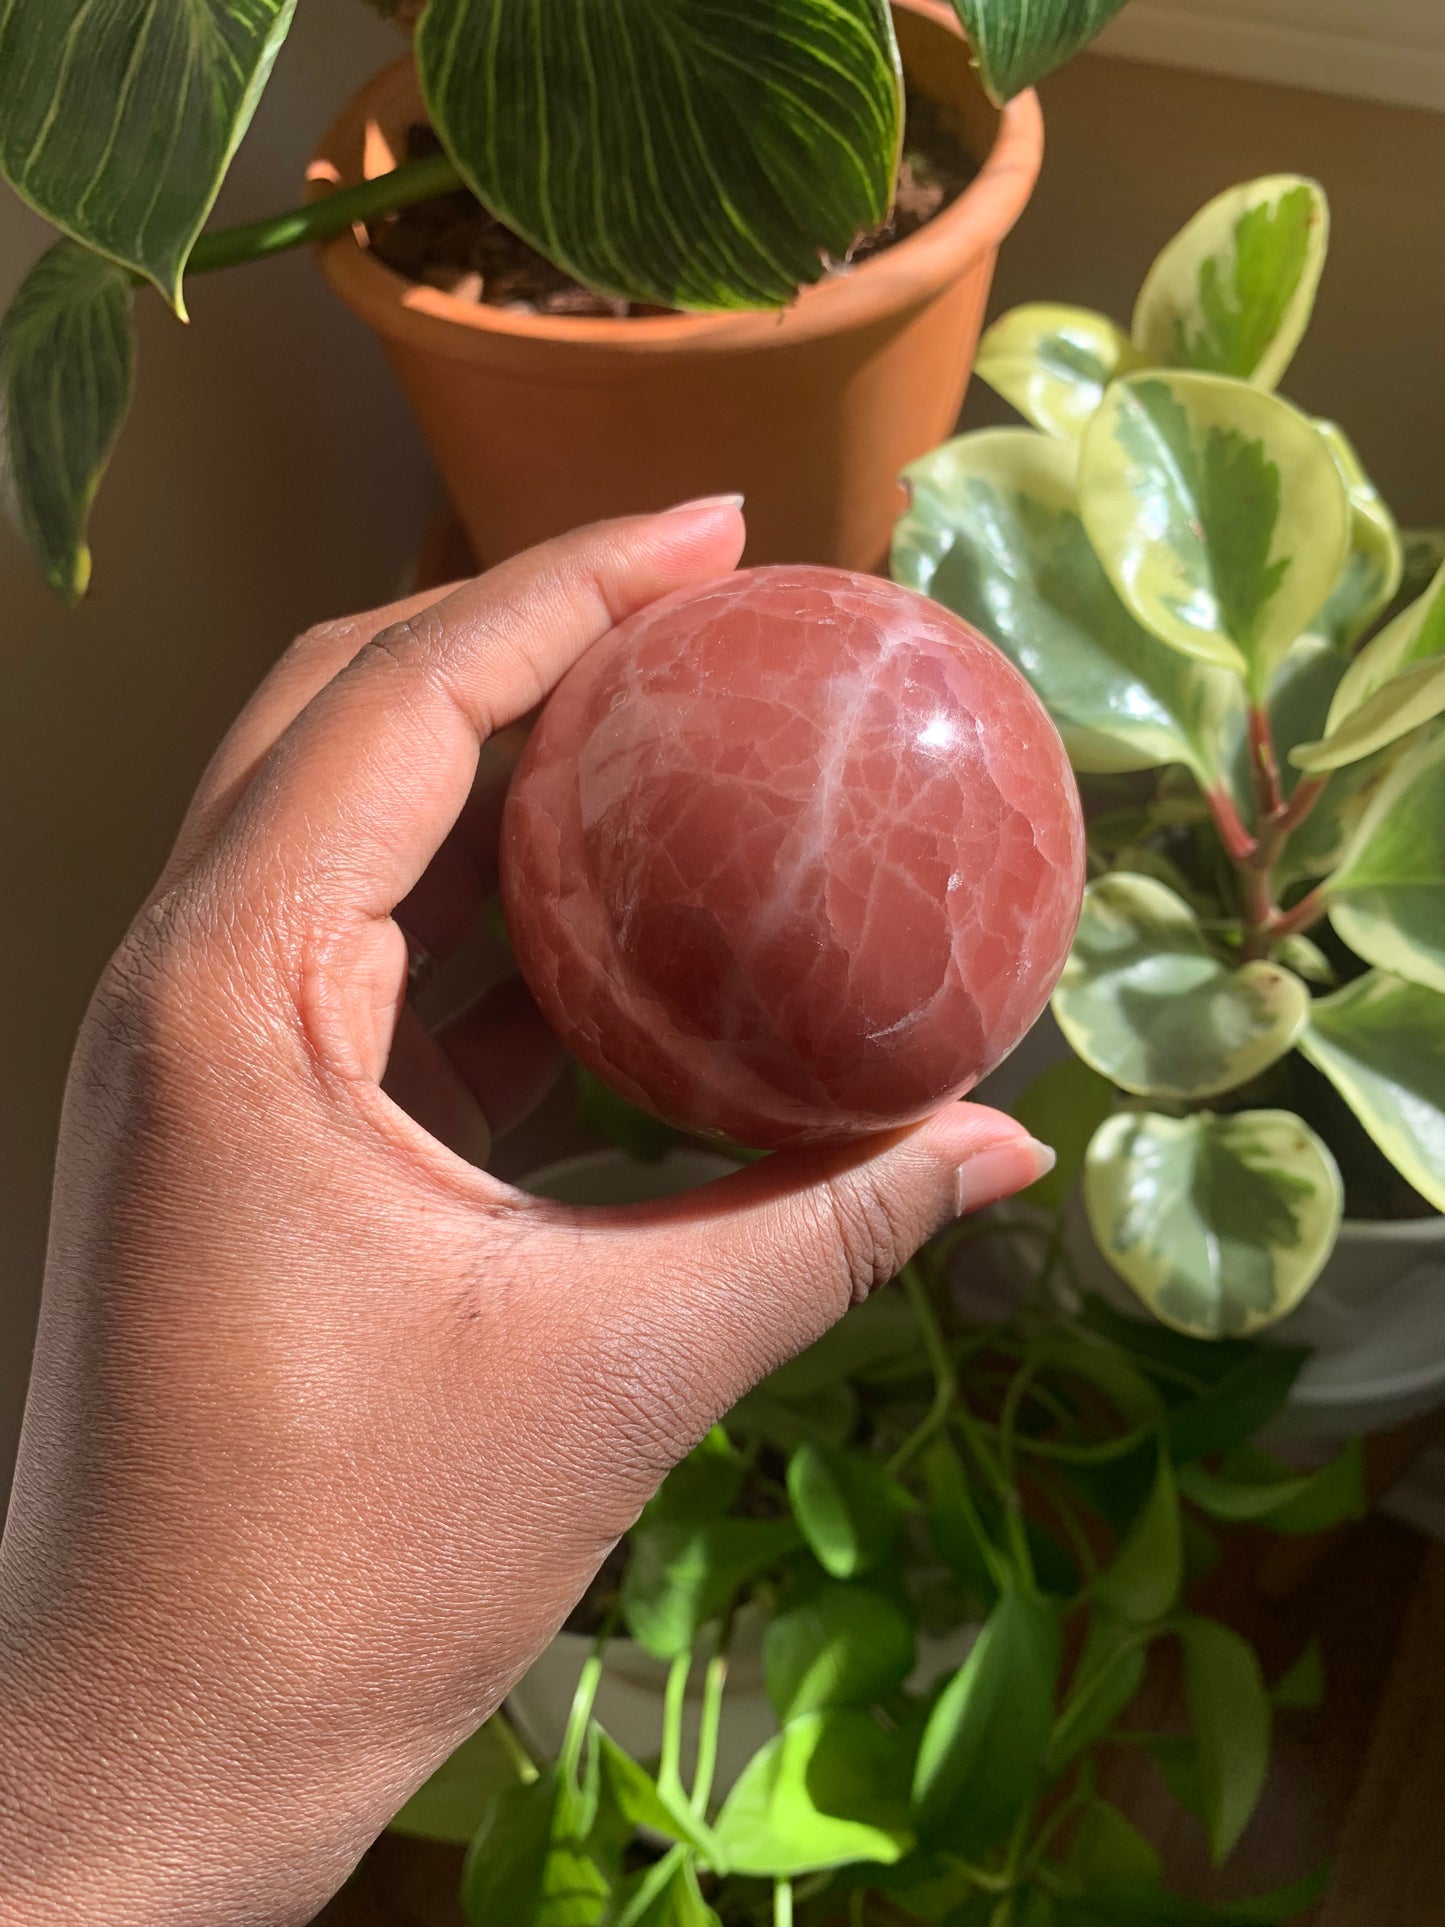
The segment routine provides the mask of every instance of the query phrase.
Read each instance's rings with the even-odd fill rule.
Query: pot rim
[[[409,280],[386,267],[351,234],[341,235],[318,249],[322,270],[337,293],[387,335],[407,337],[436,353],[464,356],[475,352],[477,335],[564,344],[618,354],[739,352],[853,330],[929,298],[998,245],[1027,205],[1043,161],[1043,118],[1036,94],[1029,89],[998,110],[997,132],[978,174],[950,206],[912,235],[845,274],[834,275],[804,289],[787,309],[631,318],[589,318],[520,314],[469,301]],[[409,54],[385,68],[353,96],[325,133],[307,170],[307,196],[313,199],[365,177],[366,126],[399,113],[408,96],[419,101],[413,60]],[[957,15],[940,0],[893,0],[893,4],[963,39]]]
[[[1336,1242],[1354,1245],[1381,1243],[1421,1244],[1427,1248],[1437,1244],[1445,1246],[1445,1214],[1437,1213],[1427,1217],[1376,1220],[1346,1218],[1341,1221]]]

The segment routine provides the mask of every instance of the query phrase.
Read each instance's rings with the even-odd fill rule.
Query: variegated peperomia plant
[[[1093,1236],[1113,1267],[1164,1322],[1205,1337],[1250,1332],[1280,1318],[1303,1298],[1330,1255],[1343,1217],[1445,1206],[1445,576],[1437,540],[1404,540],[1341,430],[1303,414],[1274,392],[1307,325],[1326,253],[1328,203],[1315,182],[1277,175],[1231,189],[1200,212],[1157,258],[1127,332],[1097,313],[1043,304],[1007,313],[983,339],[978,372],[1037,426],[967,433],[910,468],[911,506],[896,528],[893,573],[973,621],[1011,655],[1049,706],[1091,795],[1091,873],[1076,941],[1052,1008],[1088,1072],[1072,1078],[1073,1101],[1095,1112],[1082,1189]]]

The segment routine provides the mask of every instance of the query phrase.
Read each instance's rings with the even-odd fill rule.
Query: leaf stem
[[[205,233],[197,240],[187,263],[186,273],[202,273],[242,264],[294,248],[330,239],[359,223],[466,185],[448,156],[441,154],[404,163],[384,175],[319,196],[305,205],[246,224]]]
[[[774,1900],[773,1915],[774,1927],[793,1927],[794,1916],[793,1903],[793,1889],[791,1880],[777,1880],[774,1886]]]
[[[721,1628],[716,1649],[708,1664],[704,1680],[693,1785],[688,1807],[695,1817],[704,1819],[711,1794],[716,1768],[723,1699],[729,1661],[728,1653],[735,1616],[730,1611]]]
[[[694,1657],[689,1650],[676,1656],[670,1665],[665,1686],[663,1729],[657,1782],[660,1792],[679,1805],[687,1804],[681,1777],[682,1729],[686,1690]]]
[[[919,1329],[934,1377],[934,1394],[928,1411],[917,1427],[904,1440],[889,1460],[887,1470],[895,1477],[933,1436],[945,1426],[957,1394],[958,1382],[954,1363],[929,1299],[922,1277],[915,1264],[904,1266],[900,1280],[912,1314]]]
[[[1278,762],[1268,708],[1262,700],[1250,705],[1248,720],[1250,766],[1257,804],[1257,818],[1262,823],[1277,816],[1284,807]]]
[[[1273,943],[1305,932],[1323,919],[1329,909],[1326,886],[1318,885],[1289,910],[1275,912],[1267,930],[1268,940]]]
[[[1222,784],[1205,790],[1204,794],[1222,844],[1232,863],[1238,865],[1249,861],[1256,849],[1256,841],[1241,819],[1232,799]]]

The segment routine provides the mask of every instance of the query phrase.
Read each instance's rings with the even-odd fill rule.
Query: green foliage
[[[1267,1772],[1272,1716],[1271,1702],[1254,1651],[1238,1634],[1218,1622],[1197,1617],[1186,1619],[1179,1629],[1183,1648],[1185,1694],[1198,1742],[1198,1768],[1204,1815],[1215,1860],[1222,1860],[1231,1851],[1256,1807]]]
[[[1282,174],[1243,184],[1214,199],[1164,248],[1147,277],[1127,332],[1107,317],[1057,304],[1034,304],[999,319],[986,335],[979,371],[1044,432],[997,428],[951,440],[909,468],[910,506],[895,528],[892,571],[989,633],[1031,681],[1055,720],[1077,771],[1097,785],[1088,819],[1092,880],[1052,1009],[1078,1060],[1116,1093],[1112,1108],[1095,1083],[1051,1092],[1066,1140],[1092,1124],[1082,1189],[1098,1249],[1154,1316],[1199,1339],[1251,1333],[1287,1315],[1327,1265],[1345,1209],[1369,1214],[1386,1188],[1361,1179],[1357,1137],[1291,1059],[1296,1049],[1326,1076],[1387,1160],[1438,1209],[1445,1206],[1445,543],[1432,531],[1403,536],[1345,433],[1274,395],[1312,312],[1330,227],[1323,191],[1304,177]],[[1202,1456],[1240,1444],[1299,1367],[1284,1355],[1233,1403],[1211,1385],[1171,1419]],[[1099,1495],[1139,1476],[1135,1463],[1086,1473]],[[1125,791],[1105,779],[1153,768],[1158,775]]]
[[[1091,40],[1123,7],[1125,0],[1035,0],[1023,8],[1015,0],[953,0],[975,53],[980,72],[990,96],[1001,104],[1061,66]]]
[[[787,1490],[798,1525],[819,1563],[836,1579],[853,1579],[889,1556],[901,1518],[909,1502],[906,1494],[881,1466],[859,1454],[814,1441],[805,1441],[792,1456],[787,1470]]]

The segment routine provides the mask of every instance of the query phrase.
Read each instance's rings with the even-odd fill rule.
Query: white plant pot
[[[641,1203],[687,1191],[737,1169],[735,1163],[712,1152],[676,1149],[654,1164],[642,1164],[615,1150],[587,1153],[552,1164],[521,1180],[521,1189],[579,1207]],[[719,1735],[714,1797],[723,1797],[750,1758],[780,1729],[764,1686],[762,1658],[763,1615],[745,1608],[737,1615]],[[664,1689],[668,1668],[628,1638],[609,1642],[593,1716],[618,1744],[640,1760],[656,1757],[661,1746]],[[579,1677],[594,1642],[589,1634],[561,1632],[513,1690],[506,1705],[526,1744],[541,1758],[554,1758],[562,1740]],[[921,1637],[910,1685],[920,1691],[962,1663],[977,1636],[977,1626],[967,1626],[944,1638]],[[683,1719],[683,1759],[689,1764],[695,1755],[704,1666],[697,1665],[690,1680]]]

